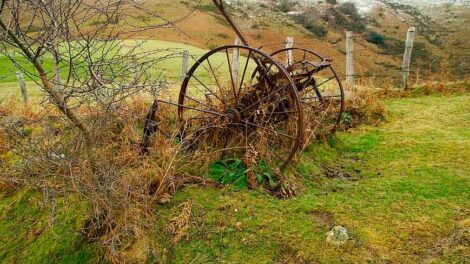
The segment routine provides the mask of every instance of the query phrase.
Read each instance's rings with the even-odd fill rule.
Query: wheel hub
[[[226,113],[229,121],[232,123],[240,123],[242,118],[241,119],[241,115],[239,111],[235,109],[231,108],[229,109],[228,109]]]

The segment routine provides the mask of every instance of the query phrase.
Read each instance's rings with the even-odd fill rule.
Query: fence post
[[[182,81],[183,83],[185,78],[186,78],[188,71],[189,56],[189,52],[188,50],[184,50],[183,52],[182,63]]]
[[[288,66],[292,65],[293,61],[293,57],[292,50],[286,50],[286,65]],[[289,49],[293,47],[294,43],[294,38],[292,37],[287,37],[286,40],[286,49]]]
[[[132,66],[132,73],[133,83],[136,84],[137,84],[138,79],[137,66],[136,58],[134,56],[132,63],[131,62]]]
[[[408,89],[408,79],[410,71],[410,66],[411,58],[413,47],[416,29],[415,31],[415,27],[410,27],[408,30],[407,34],[406,45],[404,54],[403,59],[402,69],[403,81],[403,85],[405,90]]]
[[[239,67],[240,55],[240,50],[239,48],[235,48],[233,52],[232,65],[231,64],[233,79],[234,83],[237,84],[238,82],[238,77],[239,71],[240,65]],[[241,40],[237,37],[235,40],[234,45],[241,45]]]
[[[355,76],[353,60],[354,49],[353,44],[353,32],[351,31],[347,31],[346,34],[346,82],[351,85],[353,85]]]
[[[18,78],[20,88],[25,105],[26,104],[28,103],[28,97],[26,87],[25,81],[21,72],[19,71],[16,72],[17,80]]]

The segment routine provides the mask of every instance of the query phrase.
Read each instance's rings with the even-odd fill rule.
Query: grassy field
[[[164,58],[160,61],[155,63],[151,71],[157,77],[162,73],[162,80],[166,80],[172,87],[179,87],[181,83],[182,73],[182,54],[183,50],[189,51],[189,68],[201,57],[209,51],[191,45],[180,43],[166,41],[152,40],[127,40],[122,43],[124,47],[122,51],[124,53],[129,51],[132,46],[139,45],[139,49],[134,52],[155,52],[152,56]],[[2,65],[0,68],[0,100],[10,97],[21,98],[21,94],[15,72],[16,66],[4,56],[0,55],[0,62]],[[225,52],[220,52],[210,58],[214,68],[218,76],[224,76],[226,81],[230,78]],[[32,98],[42,96],[43,94],[39,86],[30,78],[24,73],[28,94]],[[211,74],[207,69],[207,65],[203,64],[206,68],[202,67],[195,73],[199,79],[207,85],[215,83]],[[17,59],[23,68],[28,72],[35,73],[30,63],[18,57]],[[47,70],[52,70],[52,62],[49,60],[44,63]],[[251,60],[248,68],[250,73],[256,67]],[[241,53],[240,63],[243,68],[246,58]],[[62,70],[62,79],[66,79],[66,70]],[[238,77],[240,80],[243,73],[241,69]]]
[[[260,191],[238,191],[190,186],[176,193],[169,204],[156,206],[156,214],[161,224],[155,228],[163,230],[168,221],[176,214],[175,205],[191,200],[193,214],[188,236],[173,247],[168,236],[162,231],[157,239],[167,250],[162,258],[170,263],[302,263],[421,263],[470,263],[469,233],[461,230],[470,228],[470,159],[470,96],[426,97],[387,100],[388,120],[378,127],[364,127],[339,134],[338,138],[327,143],[314,144],[302,155],[298,168],[300,182],[297,197],[282,201]],[[0,206],[0,263],[95,263],[101,254],[94,245],[83,242],[78,231],[84,219],[74,214],[74,207],[65,201],[57,206],[57,218],[52,228],[48,225],[48,213],[35,204],[42,196],[25,190],[13,195],[1,197]],[[345,245],[338,247],[325,243],[326,232],[336,225],[341,225],[349,230],[350,239]]]

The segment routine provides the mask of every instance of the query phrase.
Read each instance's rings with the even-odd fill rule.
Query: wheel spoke
[[[219,91],[221,94],[223,104],[226,105],[226,102],[224,98],[225,98],[220,84],[218,79],[212,66],[210,62],[209,58],[207,58],[207,61],[211,72],[215,80],[216,84],[218,87]]]
[[[197,103],[203,106],[209,107],[211,110],[212,111],[218,112],[217,111],[217,110],[212,107],[201,102],[200,101],[189,96],[184,94],[183,96],[191,100],[192,101]]]
[[[226,116],[224,114],[217,112],[208,110],[200,109],[194,107],[188,106],[181,104],[173,102],[161,100],[158,101],[167,104],[176,106],[181,107],[192,110],[197,111],[214,115],[224,117],[222,116]]]
[[[314,86],[312,85],[311,87],[313,88],[308,88],[302,92],[305,94],[311,91],[312,90],[318,89],[319,87],[336,78],[336,76],[331,76],[333,77],[329,77],[326,81],[323,82],[318,85]],[[318,91],[317,95],[319,93]]]
[[[251,58],[252,51],[250,50],[247,58],[246,61],[242,77],[239,88],[237,96],[237,98],[239,98],[242,88],[244,80],[247,70],[247,69],[249,62],[250,56]]]
[[[302,115],[300,98],[296,94],[296,88],[290,77],[281,64],[258,50],[243,46],[235,47],[240,49],[240,53],[246,55],[246,61],[235,70],[231,54],[234,46],[226,46],[214,50],[203,56],[193,68],[179,98],[179,104],[170,103],[179,106],[178,113],[181,121],[186,121],[188,125],[181,128],[185,148],[205,156],[214,155],[210,158],[220,158],[221,154],[235,157],[240,157],[250,146],[259,147],[260,158],[277,165],[286,165],[292,158],[300,145]],[[204,72],[194,75],[198,68]],[[208,158],[202,158],[199,162],[206,162]],[[194,160],[200,158],[195,156]],[[191,78],[196,79],[191,82]]]
[[[229,70],[231,80],[231,84],[235,100],[238,100],[237,94],[235,89],[235,85],[233,75],[232,68],[229,56],[228,49],[226,49],[226,54],[227,62]]]
[[[210,89],[204,84],[201,82],[199,78],[197,78],[194,74],[193,76],[195,80],[196,78],[196,81],[200,83],[207,91],[213,95],[218,99],[225,105],[225,104],[224,100],[219,97]]]

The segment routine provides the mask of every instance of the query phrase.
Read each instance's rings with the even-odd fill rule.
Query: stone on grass
[[[335,226],[331,231],[327,232],[326,236],[327,234],[326,242],[337,246],[344,245],[342,244],[346,243],[349,238],[348,232],[347,229],[341,226]]]

